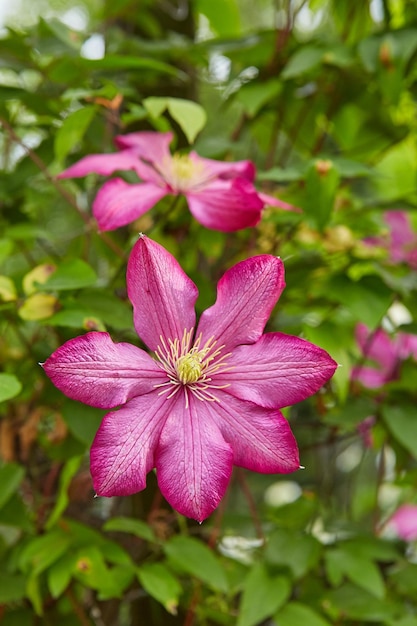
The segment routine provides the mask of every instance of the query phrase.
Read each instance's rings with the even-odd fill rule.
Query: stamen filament
[[[158,395],[168,394],[167,399],[173,397],[182,388],[184,392],[186,409],[189,407],[189,394],[191,393],[200,401],[220,402],[212,390],[223,389],[231,385],[228,384],[216,385],[213,381],[213,376],[229,371],[234,367],[227,367],[226,359],[231,356],[231,353],[220,354],[225,346],[218,346],[214,336],[210,337],[202,347],[202,332],[192,341],[194,329],[185,329],[181,338],[169,339],[160,336],[160,343],[155,352],[158,365],[166,372],[167,380],[154,386],[159,389]]]

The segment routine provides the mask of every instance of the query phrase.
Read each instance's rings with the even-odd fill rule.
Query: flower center
[[[170,340],[166,341],[160,336],[160,345],[155,352],[159,365],[167,373],[167,381],[155,386],[160,388],[160,395],[168,392],[168,399],[182,389],[185,395],[186,407],[188,407],[188,393],[191,392],[198,400],[219,401],[213,390],[225,388],[230,385],[216,385],[213,376],[231,369],[226,364],[225,359],[230,356],[230,353],[222,355],[221,353],[224,346],[217,347],[217,342],[212,337],[202,346],[202,338],[201,333],[192,344],[193,328],[187,332],[186,328],[181,339]]]
[[[197,187],[207,181],[207,173],[202,163],[192,160],[189,155],[183,155],[176,153],[163,162],[161,173],[166,182],[171,188],[175,192],[179,193],[188,191],[193,188]]]
[[[197,382],[201,376],[202,370],[202,358],[198,355],[201,353],[192,353],[192,352],[180,357],[177,362],[176,367],[179,380],[184,384]]]

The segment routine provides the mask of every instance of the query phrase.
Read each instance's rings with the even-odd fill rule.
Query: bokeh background
[[[417,513],[411,514],[408,536],[390,519],[403,504],[417,505],[417,351],[399,349],[405,332],[412,346],[417,334],[417,144],[417,3],[413,0],[126,0],[17,1],[0,3],[0,622],[2,626],[56,625],[141,626],[177,625],[298,626],[417,625]],[[104,412],[69,400],[53,387],[39,366],[62,342],[89,330],[108,330],[114,340],[140,344],[133,327],[125,280],[127,256],[140,230],[167,247],[199,287],[198,311],[214,303],[216,281],[234,262],[263,252],[280,256],[285,262],[287,286],[267,328],[301,336],[325,348],[341,366],[330,383],[314,397],[284,411],[299,443],[303,471],[287,476],[265,476],[236,469],[224,503],[202,526],[178,515],[164,502],[152,472],[145,491],[129,498],[94,498],[88,460],[90,445]],[[257,167],[257,188],[303,209],[300,214],[267,207],[257,228],[227,234],[205,229],[190,216],[185,199],[165,198],[139,221],[111,233],[99,233],[91,212],[92,201],[104,179],[93,174],[80,180],[57,180],[57,174],[86,154],[114,151],[114,136],[139,130],[174,131],[173,151],[195,149],[200,155],[221,160],[251,159]],[[378,386],[369,386],[360,375],[363,366],[385,374]],[[388,215],[400,213],[403,226],[395,231]],[[371,349],[381,331],[386,339],[383,350]],[[367,340],[358,342],[360,324],[367,326]]]

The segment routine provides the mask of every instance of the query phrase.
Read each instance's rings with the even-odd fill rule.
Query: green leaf
[[[274,615],[274,622],[280,626],[332,626],[329,622],[308,606],[299,602],[290,602],[282,609]]]
[[[205,583],[213,589],[225,592],[228,590],[228,582],[224,570],[214,554],[205,544],[193,538],[181,536],[176,536],[169,540],[163,547],[166,554],[172,562],[178,569],[194,576]]]
[[[322,61],[324,53],[322,49],[310,45],[296,51],[291,57],[281,74],[282,79],[288,79],[297,77],[318,66]]]
[[[0,275],[0,300],[3,300],[5,302],[9,302],[13,301],[17,299],[17,292],[14,283],[12,279],[6,276]]]
[[[195,138],[205,125],[207,120],[206,112],[202,106],[193,101],[177,98],[150,97],[143,100],[143,104],[152,117],[156,118],[160,117],[163,111],[167,109],[171,116],[178,124],[181,128],[190,144],[194,142]]]
[[[59,488],[54,507],[45,525],[45,529],[50,529],[60,518],[67,507],[69,502],[68,489],[72,479],[80,467],[83,457],[81,456],[76,456],[67,461],[61,473],[59,483]]]
[[[26,595],[26,580],[24,576],[4,572],[0,572],[0,604],[4,604],[13,602],[17,602],[23,599]]]
[[[8,400],[18,395],[22,389],[22,385],[15,375],[3,373],[0,373],[0,402]]]
[[[104,530],[109,531],[113,531],[129,533],[150,542],[156,542],[156,538],[154,532],[147,523],[141,520],[125,517],[115,517],[108,520],[103,527]]]
[[[48,325],[89,330],[97,330],[104,331],[105,327],[99,319],[91,315],[87,310],[69,309],[59,311],[48,319]]]
[[[383,405],[382,410],[382,416],[387,427],[396,440],[409,452],[414,459],[417,459],[417,450],[416,446],[417,428],[416,412],[415,405],[408,404],[406,401],[395,405]]]
[[[31,602],[33,606],[35,612],[37,616],[42,616],[43,612],[43,607],[41,589],[39,576],[35,575],[37,574],[30,573],[29,577],[26,584],[26,594],[28,598]]]
[[[374,172],[371,168],[367,166],[362,163],[348,159],[340,157],[332,157],[332,162],[335,167],[339,172],[340,176],[344,178],[350,178],[365,177],[369,176]]]
[[[366,276],[358,281],[352,281],[344,274],[334,274],[327,285],[328,295],[330,299],[338,301],[346,307],[357,321],[361,321],[366,324],[369,328],[374,329],[380,324],[383,317],[391,304],[393,297],[392,291],[387,287],[379,277],[373,276]]]
[[[258,82],[245,85],[238,91],[237,98],[243,105],[246,114],[250,117],[254,117],[265,104],[277,97],[282,90],[282,83],[275,80],[270,80],[270,81],[259,83]]]
[[[330,550],[326,553],[326,559],[329,570],[331,581],[336,585],[340,584],[345,574],[351,581],[379,598],[385,597],[385,585],[380,571],[376,564],[364,556],[349,550],[349,543],[342,548]]]
[[[265,550],[265,556],[266,562],[272,565],[285,566],[292,572],[295,578],[300,578],[306,574],[311,568],[315,566],[320,556],[321,547],[317,540],[311,536],[300,532],[286,529],[278,529],[270,534],[270,538]]]
[[[77,110],[66,117],[55,135],[55,154],[58,161],[62,162],[65,158],[81,141],[92,121],[97,111],[96,107],[90,105]]]
[[[189,143],[193,143],[196,137],[205,125],[207,120],[206,112],[203,107],[195,102],[176,98],[169,98],[167,107],[172,117],[179,125],[183,131]]]
[[[104,558],[105,551],[100,550],[96,545],[82,547],[78,552],[73,574],[82,584],[98,591],[100,599],[107,599],[121,596],[126,588],[130,583],[134,575],[134,568],[127,564],[115,566],[111,568],[107,567]]]
[[[394,585],[395,589],[401,594],[411,597],[416,597],[417,591],[417,564],[408,562],[404,562],[389,573],[389,582]]]
[[[413,615],[409,615],[407,616],[401,617],[398,619],[386,622],[387,626],[417,626],[417,620],[415,616]]]
[[[51,566],[48,570],[47,578],[49,591],[54,598],[58,598],[68,586],[71,580],[73,571],[77,560],[77,555],[71,552],[70,553],[66,553]]]
[[[90,316],[94,316],[103,321],[105,325],[111,326],[118,330],[124,330],[132,326],[132,313],[131,306],[125,302],[123,302],[113,294],[110,290],[96,289],[89,289],[81,292],[77,298],[76,305],[88,312]]]
[[[167,108],[168,98],[162,97],[149,97],[143,100],[143,104],[146,109],[151,116],[155,118],[159,118],[166,109]]]
[[[18,314],[20,318],[26,321],[38,321],[47,319],[52,316],[58,304],[57,298],[53,294],[39,293],[34,293],[27,298],[18,310]]]
[[[348,350],[351,346],[351,333],[345,328],[331,322],[325,321],[317,326],[310,326],[304,325],[304,330],[306,338],[326,350],[341,367],[338,367],[332,379],[336,384],[339,397],[342,401],[347,397],[350,385],[350,368],[351,363]]]
[[[149,57],[130,56],[106,54],[102,59],[94,59],[78,58],[75,63],[80,67],[90,71],[97,70],[119,72],[125,70],[148,70],[169,74],[181,80],[187,81],[189,78],[186,73],[173,66]]]
[[[351,50],[348,46],[344,45],[334,45],[324,52],[323,58],[323,62],[334,66],[343,68],[351,66],[355,62],[355,58]]]
[[[24,468],[11,462],[0,467],[0,483],[1,487],[0,492],[0,508],[6,503],[17,490],[25,474]]]
[[[168,569],[161,563],[150,563],[142,566],[137,570],[137,574],[139,581],[148,594],[162,604],[169,613],[176,615],[180,595],[182,590],[178,581]]]
[[[99,426],[103,416],[103,410],[92,407],[70,400],[66,400],[62,409],[62,415],[71,432],[76,438],[87,446],[91,445]]]
[[[49,532],[33,539],[27,544],[20,555],[20,567],[25,572],[30,572],[32,576],[36,576],[45,570],[63,554],[67,551],[71,543],[71,536],[60,529],[56,528]]]
[[[340,179],[339,172],[334,166],[332,161],[326,160],[316,160],[308,168],[305,178],[305,196],[303,208],[315,226],[322,230],[327,225],[333,210]]]
[[[257,180],[262,181],[264,180],[277,182],[279,183],[284,182],[291,182],[298,181],[303,179],[305,175],[304,168],[289,167],[284,169],[280,167],[274,167],[264,172],[259,172],[257,176]]]
[[[237,622],[237,626],[255,626],[272,615],[283,605],[290,595],[291,591],[289,580],[281,576],[271,576],[263,563],[257,563],[250,571],[244,583],[242,597],[239,609],[239,616]]]
[[[375,167],[376,176],[373,180],[378,196],[386,203],[396,200],[410,197],[415,198],[416,194],[416,185],[415,174],[417,167],[417,152],[415,143],[413,139],[408,138],[402,142],[395,145],[384,153],[383,157]]]
[[[32,516],[28,509],[27,505],[23,501],[18,491],[10,497],[5,504],[0,507],[0,525],[4,526],[13,527],[13,530],[22,530],[32,535],[34,531],[34,525],[32,521]]]
[[[23,277],[22,284],[23,290],[26,295],[31,295],[36,292],[42,290],[40,289],[43,285],[50,277],[56,270],[56,266],[50,263],[46,263],[37,266],[30,271]]]
[[[49,279],[44,283],[43,288],[50,290],[68,290],[77,289],[89,286],[94,285],[97,279],[95,271],[86,263],[80,259],[71,259],[63,261]]]
[[[14,246],[14,245],[11,239],[4,238],[0,238],[0,264],[2,264],[7,257],[12,253]]]
[[[382,622],[384,623],[399,613],[399,607],[395,604],[386,600],[379,599],[368,592],[352,584],[346,584],[338,589],[326,593],[322,601],[328,608],[330,614],[336,613],[345,620],[348,618],[358,620]]]
[[[231,37],[239,35],[241,31],[240,21],[239,6],[237,0],[197,0],[196,8],[198,12],[203,14],[209,21],[211,29],[221,37]]]

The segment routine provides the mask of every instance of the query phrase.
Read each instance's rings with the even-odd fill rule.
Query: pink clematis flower
[[[131,184],[118,177],[109,180],[100,188],[93,202],[93,212],[101,231],[113,230],[135,220],[152,208],[159,200],[168,195],[185,195],[190,211],[198,222],[207,228],[228,232],[254,226],[259,222],[263,208],[266,204],[288,210],[299,209],[274,197],[257,192],[253,184],[255,173],[254,165],[250,161],[224,162],[203,158],[194,152],[186,155],[170,153],[169,146],[174,135],[170,132],[162,133],[149,131],[133,133],[116,137],[116,144],[120,151],[115,153],[90,155],[83,158],[60,174],[59,178],[81,177],[91,173],[107,176],[121,170],[133,170],[143,182]]]
[[[334,373],[337,365],[324,350],[302,339],[277,332],[263,334],[266,322],[285,285],[283,263],[279,258],[267,255],[250,258],[229,269],[220,280],[215,304],[203,313],[197,325],[194,306],[198,295],[197,288],[169,252],[153,241],[141,235],[134,247],[128,262],[127,277],[128,296],[133,305],[134,325],[138,334],[155,356],[127,343],[114,343],[106,332],[91,332],[68,341],[51,355],[43,365],[52,382],[70,398],[101,408],[120,408],[104,417],[91,448],[91,471],[96,494],[104,496],[126,496],[145,489],[147,472],[155,468],[160,490],[172,507],[186,516],[202,521],[216,508],[225,493],[234,465],[265,473],[289,473],[300,467],[296,441],[280,408],[300,401],[315,393]]]
[[[394,529],[395,533],[402,539],[405,541],[412,541],[417,539],[417,505],[408,504],[404,504],[397,509],[397,510],[388,521],[388,526]]]
[[[398,378],[399,370],[402,361],[410,357],[417,359],[417,335],[399,332],[393,337],[381,328],[373,332],[368,329],[365,324],[359,323],[356,328],[356,339],[364,357],[373,361],[375,365],[358,365],[353,368],[351,374],[351,379],[360,381],[363,386],[372,389],[377,389],[385,384]]]
[[[384,219],[390,230],[388,237],[372,237],[365,240],[368,244],[382,246],[388,248],[390,262],[394,264],[405,263],[412,269],[417,270],[417,234],[412,229],[409,215],[403,211],[396,210],[385,212]]]

